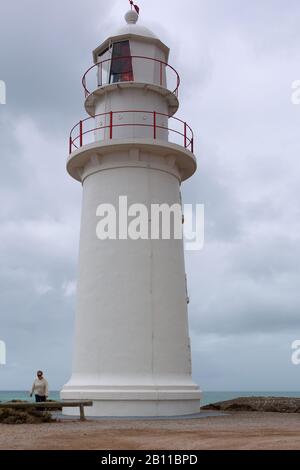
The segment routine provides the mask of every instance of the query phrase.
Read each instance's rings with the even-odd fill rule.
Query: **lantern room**
[[[85,106],[88,113],[93,116],[104,111],[97,98],[102,94],[115,90],[116,85],[123,90],[134,84],[145,90],[151,90],[157,94],[167,99],[167,108],[158,110],[171,116],[175,114],[179,107],[178,98],[178,90],[180,82],[179,76],[175,69],[168,64],[169,54],[169,48],[147,28],[137,24],[139,14],[134,10],[130,10],[125,16],[126,24],[94,50],[93,55],[94,65],[86,73],[83,78],[83,85],[85,89],[86,101]]]

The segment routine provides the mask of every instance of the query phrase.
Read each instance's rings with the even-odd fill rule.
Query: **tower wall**
[[[109,92],[97,99],[96,110],[96,127],[101,128],[95,132],[95,141],[100,140],[109,139],[110,131],[110,115],[110,111],[121,111],[113,116],[113,139],[140,138],[149,138],[153,139],[154,131],[154,120],[153,111],[157,111],[156,122],[157,127],[156,132],[156,138],[163,140],[168,141],[168,106],[166,101],[157,92],[140,88],[116,88],[113,92]]]
[[[149,225],[152,204],[180,204],[179,178],[177,169],[156,155],[147,153],[135,154],[136,164],[128,152],[124,154],[110,154],[106,160],[87,167],[83,176],[83,193],[77,312],[73,377],[63,392],[63,398],[78,398],[78,391],[84,387],[85,399],[107,399],[89,411],[93,414],[101,407],[101,414],[111,413],[111,406],[107,402],[109,396],[114,402],[114,407],[118,415],[127,414],[132,397],[138,397],[140,410],[134,413],[157,415],[157,394],[167,398],[165,406],[160,402],[161,412],[168,414],[173,409],[168,401],[171,393],[174,406],[179,414],[177,399],[188,398],[197,404],[192,411],[189,406],[189,413],[199,411],[198,393],[191,379],[191,362],[188,326],[183,244],[182,240],[113,240],[100,241],[96,236],[96,225],[99,220],[96,216],[97,206],[102,202],[111,204],[117,208],[119,204],[119,196],[127,195],[129,206],[136,203],[144,204],[149,210]],[[185,413],[187,406],[183,403],[179,413]],[[114,165],[112,169],[107,168],[108,161]],[[150,163],[153,169],[147,168]]]

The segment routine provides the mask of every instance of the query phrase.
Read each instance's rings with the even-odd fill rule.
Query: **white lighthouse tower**
[[[193,133],[187,123],[174,116],[179,107],[178,94],[180,82],[178,73],[168,63],[170,49],[150,31],[137,23],[139,14],[133,9],[125,15],[126,24],[113,35],[107,39],[93,52],[94,64],[84,76],[85,108],[90,117],[79,122],[71,132],[69,157],[66,169],[74,179],[82,183],[83,193],[74,359],[72,376],[61,392],[62,399],[91,399],[95,405],[86,412],[91,416],[172,416],[199,413],[200,391],[192,379],[190,342],[188,324],[186,279],[183,241],[178,239],[115,239],[99,240],[96,235],[97,209],[100,204],[111,204],[118,209],[120,196],[128,197],[128,205],[138,203],[150,208],[154,204],[181,204],[180,186],[196,172],[196,160],[193,153]]]

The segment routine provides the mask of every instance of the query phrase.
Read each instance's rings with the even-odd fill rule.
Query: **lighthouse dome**
[[[111,43],[127,39],[142,41],[155,45],[163,51],[167,61],[169,54],[169,49],[151,30],[144,26],[139,24],[138,23],[139,16],[135,10],[129,10],[125,15],[125,22],[127,23],[120,27],[108,38],[98,47],[93,51],[94,62],[97,63],[99,57],[105,49],[107,49]]]
[[[151,38],[158,39],[156,35],[150,30],[147,27],[137,24],[139,17],[139,15],[133,10],[129,10],[125,15],[125,20],[127,24],[118,29],[115,34],[116,36],[127,35],[134,35]]]

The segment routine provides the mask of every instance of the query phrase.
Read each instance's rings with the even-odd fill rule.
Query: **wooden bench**
[[[47,402],[33,403],[26,402],[22,403],[10,403],[8,402],[4,403],[0,403],[0,409],[6,409],[4,408],[15,409],[38,409],[57,410],[63,408],[74,408],[79,407],[80,413],[80,420],[84,422],[85,418],[84,407],[89,407],[93,406],[93,401],[81,400],[75,401],[67,400],[65,401],[57,401],[53,402],[51,401]]]

